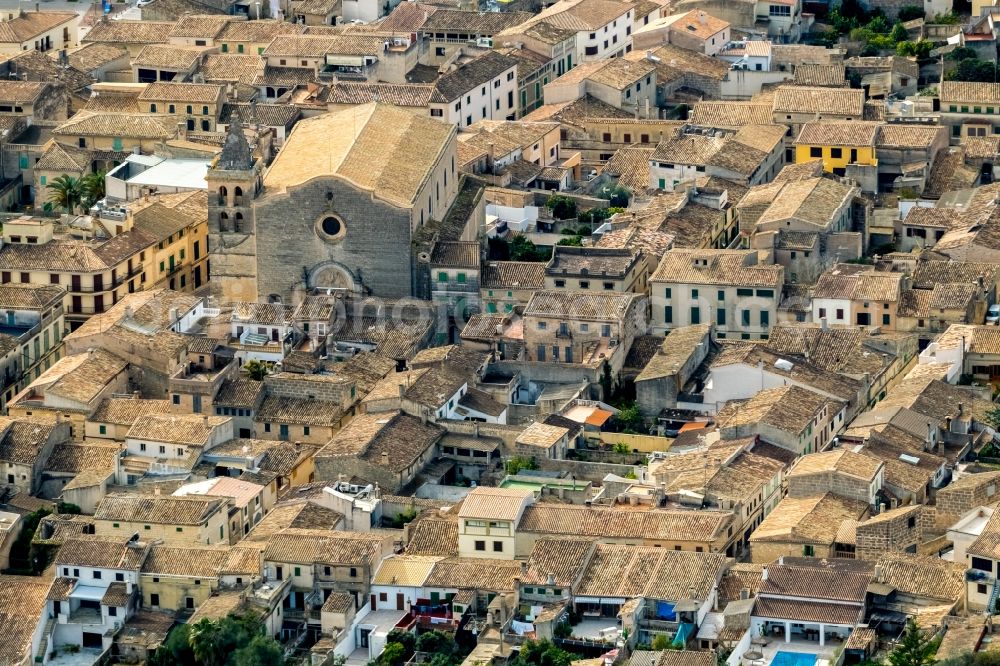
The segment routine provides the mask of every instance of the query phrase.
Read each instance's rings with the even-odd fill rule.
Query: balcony
[[[82,607],[70,612],[66,623],[71,624],[96,625],[103,625],[103,619],[100,609]]]

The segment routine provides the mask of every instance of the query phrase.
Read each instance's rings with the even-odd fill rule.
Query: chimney
[[[161,495],[161,488],[159,485],[155,485],[157,486],[154,486],[154,495],[158,496]]]
[[[874,567],[874,580],[877,584],[883,582],[883,575],[882,566],[877,563]]]
[[[381,454],[381,465],[387,467],[389,464],[389,456],[388,452],[383,451]]]
[[[298,451],[301,449],[301,441],[295,441],[294,446],[295,450]]]
[[[768,579],[768,566],[764,565],[762,569],[762,581],[767,581]]]
[[[927,424],[927,434],[925,442],[925,451],[930,451],[933,449],[934,441],[934,437],[932,424],[929,421]]]
[[[528,566],[526,561],[521,561],[520,566],[521,575],[523,576],[527,574],[528,570]]]
[[[177,134],[179,139],[183,140],[187,140],[187,127],[185,122],[177,122]]]
[[[551,572],[547,574],[546,584],[552,586],[550,585],[554,585],[556,581],[554,573]]]
[[[202,417],[202,421],[203,425],[207,428],[209,427],[209,419],[208,415],[203,415]]]
[[[398,397],[403,399],[405,391],[405,386],[403,383],[399,383],[401,384],[398,384]]]
[[[473,431],[474,437],[479,438],[480,434],[479,426],[479,422],[474,421],[473,424]]]
[[[828,331],[828,322],[826,317],[821,317],[820,320],[821,330],[825,332],[826,331]]]
[[[779,555],[778,562],[779,566],[783,566],[784,564],[784,557],[782,554],[780,557]]]

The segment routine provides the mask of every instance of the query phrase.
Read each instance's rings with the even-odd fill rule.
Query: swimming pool
[[[771,662],[771,666],[815,666],[817,660],[816,655],[807,653],[789,652],[778,651]]]

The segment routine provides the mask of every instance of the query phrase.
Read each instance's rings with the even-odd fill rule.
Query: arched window
[[[227,204],[228,192],[226,186],[220,186],[218,193],[218,203],[221,207]]]
[[[229,231],[229,215],[225,212],[220,212],[220,231]]]
[[[234,205],[239,206],[243,206],[243,192],[241,187],[237,186],[234,189]]]
[[[243,216],[241,212],[236,212],[234,218],[234,231],[238,232],[242,232],[243,228]]]
[[[151,104],[150,105],[150,112],[152,113],[156,113],[157,111],[157,107],[155,103]]]

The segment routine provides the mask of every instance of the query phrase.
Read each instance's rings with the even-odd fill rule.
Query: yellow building
[[[36,4],[36,12],[27,12],[11,9],[3,21],[6,27],[0,42],[0,53],[9,55],[31,50],[43,52],[55,49],[73,48],[79,45],[78,30],[81,16],[75,12],[39,11]]]
[[[115,235],[107,240],[84,240],[55,235],[53,220],[27,217],[7,222],[3,229],[3,244],[0,248],[0,283],[61,285],[66,291],[66,320],[73,329],[93,314],[104,312],[126,294],[161,287],[184,291],[196,289],[208,279],[207,252],[207,204],[205,192],[183,192],[130,203],[128,211],[120,217],[102,220],[105,227]]]
[[[880,123],[863,121],[806,122],[795,142],[795,163],[801,163],[822,158],[824,171],[843,176],[848,165],[878,167],[875,145]]]
[[[222,53],[260,55],[273,40],[280,37],[301,34],[305,28],[301,25],[275,20],[249,20],[245,21],[229,21],[216,39]]]
[[[227,586],[238,586],[247,584],[261,575],[260,548],[224,547],[183,547],[157,544],[152,546],[141,570],[139,583],[144,607],[156,610],[173,611],[194,610],[212,595],[223,584]]]

